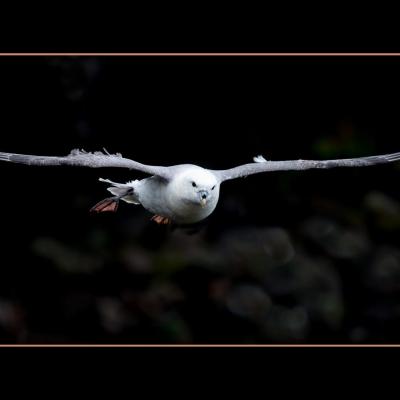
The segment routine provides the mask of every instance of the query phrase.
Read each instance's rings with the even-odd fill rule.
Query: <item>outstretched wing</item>
[[[99,152],[90,153],[83,150],[74,149],[69,155],[60,157],[54,156],[40,156],[8,153],[0,152],[0,161],[5,161],[30,165],[47,166],[59,166],[63,165],[87,167],[93,168],[112,167],[132,169],[144,172],[145,173],[158,176],[169,180],[171,174],[168,167],[146,165],[129,159],[123,158],[121,154],[111,154]]]
[[[245,164],[237,167],[225,170],[214,170],[212,171],[221,182],[258,173],[275,171],[300,170],[319,168],[323,169],[339,167],[360,167],[388,163],[400,160],[400,152],[386,155],[374,156],[347,159],[327,160],[300,160],[278,161],[267,161],[261,156],[254,157],[254,163]]]

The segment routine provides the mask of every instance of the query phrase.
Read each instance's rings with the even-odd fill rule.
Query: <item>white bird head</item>
[[[212,173],[200,167],[194,166],[185,170],[175,178],[173,184],[179,191],[183,200],[186,202],[198,205],[205,208],[208,205],[214,205],[217,203],[219,196],[219,189],[220,185],[215,175]]]

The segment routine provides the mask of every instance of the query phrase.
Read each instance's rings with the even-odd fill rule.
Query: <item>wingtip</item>
[[[392,162],[399,161],[400,159],[400,152],[396,152],[398,153],[394,153],[386,155],[385,158],[388,162]]]
[[[11,154],[7,153],[0,152],[0,160],[3,161],[10,161],[10,155]]]

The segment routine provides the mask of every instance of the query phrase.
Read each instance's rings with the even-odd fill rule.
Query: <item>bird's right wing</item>
[[[96,168],[111,167],[124,168],[136,170],[152,175],[156,175],[168,180],[171,178],[171,173],[169,167],[147,165],[125,158],[124,159],[120,153],[112,154],[100,152],[95,152],[93,153],[82,150],[74,149],[68,156],[42,156],[8,153],[0,152],[0,161],[5,161],[30,165],[45,166],[59,166],[63,165]]]
[[[277,161],[267,161],[261,156],[254,157],[254,163],[249,163],[225,170],[211,170],[221,182],[246,176],[264,172],[297,170],[318,169],[324,169],[340,167],[361,167],[388,163],[400,160],[400,152],[390,154],[374,156],[346,159],[324,160],[299,160]]]

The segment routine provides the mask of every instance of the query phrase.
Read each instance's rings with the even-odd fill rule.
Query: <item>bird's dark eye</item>
[[[213,190],[215,189],[215,185],[210,189]]]
[[[192,186],[194,187],[198,187],[197,186],[195,182],[192,182]]]

